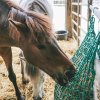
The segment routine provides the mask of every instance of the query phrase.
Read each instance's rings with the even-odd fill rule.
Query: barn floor
[[[10,82],[8,78],[8,74],[4,63],[1,57],[0,59],[0,100],[16,100],[16,98],[13,86],[11,82]],[[32,85],[31,83],[27,84],[29,85],[23,86],[21,82],[22,82],[21,77],[21,71],[20,62],[18,56],[20,49],[18,48],[13,47],[12,49],[13,51],[13,65],[14,71],[16,74],[17,78],[17,82],[22,94],[25,95],[26,100],[33,100],[32,97]],[[47,75],[45,75],[45,79],[44,86],[45,94],[43,98],[43,100],[53,100],[54,88],[55,82]],[[58,43],[63,50],[66,54],[67,55],[69,56],[67,57],[71,57],[72,53],[73,54],[77,47],[77,44],[75,40],[70,39],[69,41],[58,41]]]

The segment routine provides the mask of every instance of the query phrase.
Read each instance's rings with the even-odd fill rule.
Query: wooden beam
[[[71,16],[71,9],[72,11],[71,4],[71,0],[66,0],[66,28],[68,32],[68,38],[72,38],[72,29]]]

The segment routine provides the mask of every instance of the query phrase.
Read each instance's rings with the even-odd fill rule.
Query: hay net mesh
[[[95,77],[94,62],[96,54],[98,48],[100,33],[97,34],[97,36],[95,35],[94,28],[94,24],[95,20],[93,16],[90,19],[89,23],[89,27],[88,32],[86,35],[86,36],[81,44],[81,45],[78,49],[74,55],[71,60],[72,60],[73,64],[76,66],[77,70],[76,74],[75,75],[71,80],[65,87],[58,84],[55,85],[54,98],[54,100],[94,100],[93,95],[93,86]]]

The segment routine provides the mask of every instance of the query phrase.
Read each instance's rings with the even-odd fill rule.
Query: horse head
[[[9,27],[7,32],[6,30],[6,34],[8,31],[8,36],[14,41],[13,44],[13,45],[22,49],[26,59],[28,59],[26,60],[35,66],[38,67],[51,76],[55,81],[61,85],[64,85],[69,82],[74,75],[76,70],[73,64],[65,54],[60,48],[57,43],[52,30],[52,26],[50,22],[50,19],[46,16],[45,15],[34,12],[29,12],[23,11],[19,9],[14,9],[14,8],[18,8],[14,6],[12,10],[12,6],[10,11],[10,10],[8,21],[9,23]],[[6,5],[10,7],[7,8],[10,8],[11,7],[8,5]],[[10,1],[8,0],[3,0],[6,1]],[[2,11],[1,16],[3,13]],[[0,8],[1,10],[1,5]],[[0,4],[2,0],[1,1],[0,2]]]

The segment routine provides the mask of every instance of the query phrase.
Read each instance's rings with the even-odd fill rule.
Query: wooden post
[[[92,5],[92,1],[94,0],[88,0],[88,23],[91,16],[90,4],[91,5]]]
[[[71,17],[71,0],[66,0],[66,28],[68,32],[68,38],[72,38],[72,30]]]

